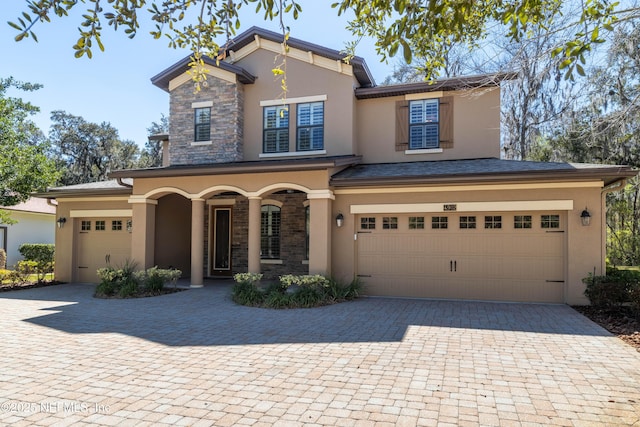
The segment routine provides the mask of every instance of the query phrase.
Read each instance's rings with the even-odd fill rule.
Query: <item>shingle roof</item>
[[[166,91],[168,91],[170,81],[175,78],[181,75],[189,69],[189,63],[192,61],[190,56],[188,56],[151,78],[151,83]],[[217,61],[207,56],[203,56],[203,61],[209,66],[219,68],[237,75],[240,82],[246,84],[253,84],[257,78],[241,67],[221,61]]]
[[[14,211],[30,212],[34,213],[49,214],[56,214],[56,206],[50,205],[45,198],[32,197],[25,202],[12,206],[6,206],[2,207],[2,209]]]
[[[133,183],[133,179],[123,178],[120,180],[126,185],[121,185],[117,180],[113,180],[97,182],[79,184],[49,188],[46,192],[38,193],[34,194],[35,196],[45,198],[53,198],[67,196],[105,195],[122,195],[131,194],[131,187]]]
[[[384,182],[392,183],[400,181],[407,182],[411,181],[420,182],[434,181],[439,182],[466,180],[471,181],[477,180],[518,178],[527,179],[549,176],[567,175],[567,177],[577,178],[585,175],[592,176],[601,176],[604,180],[635,176],[638,173],[627,166],[615,166],[596,164],[577,164],[569,163],[505,160],[493,158],[475,159],[432,161],[376,164],[361,164],[352,166],[335,174],[330,181],[333,186],[364,185],[380,184]]]

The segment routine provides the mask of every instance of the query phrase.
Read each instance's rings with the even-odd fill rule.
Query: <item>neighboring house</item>
[[[170,94],[170,132],[164,143],[165,164],[159,168],[113,172],[111,182],[53,188],[42,196],[58,199],[58,216],[67,220],[56,236],[56,277],[65,281],[96,282],[96,268],[133,258],[140,267],[178,267],[198,287],[205,277],[228,276],[236,272],[263,272],[267,278],[283,274],[325,274],[346,282],[360,277],[367,295],[586,304],[581,279],[591,272],[602,273],[605,267],[604,193],[618,189],[637,172],[625,166],[613,166],[500,160],[500,82],[510,75],[477,76],[390,86],[376,86],[363,58],[356,57],[345,63],[340,52],[292,38],[288,42],[286,99],[281,98],[280,84],[272,74],[274,57],[282,53],[281,34],[252,27],[229,44],[226,58],[218,63],[207,58],[208,84],[195,94],[186,58],[152,78],[152,83]],[[591,224],[583,225],[582,216],[588,216]]]
[[[52,244],[55,240],[55,236],[56,206],[49,204],[46,198],[33,197],[24,202],[17,205],[0,208],[9,212],[13,220],[18,221],[14,224],[4,224],[0,223],[0,248],[6,249],[7,257],[7,267],[10,268],[23,258],[19,252],[19,248],[22,244],[29,243],[39,243]]]

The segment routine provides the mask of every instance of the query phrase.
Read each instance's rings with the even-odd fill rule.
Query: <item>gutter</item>
[[[133,185],[126,183],[123,181],[123,177],[116,177],[117,183],[122,186],[129,188],[133,188]]]

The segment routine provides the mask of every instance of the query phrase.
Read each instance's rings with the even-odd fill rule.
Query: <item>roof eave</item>
[[[355,92],[356,99],[365,99],[396,96],[418,93],[441,91],[445,91],[489,87],[498,87],[502,81],[511,80],[517,77],[517,73],[496,73],[471,76],[457,77],[426,82],[410,83],[371,87],[357,88]]]
[[[271,163],[267,161],[248,164],[228,163],[223,163],[214,165],[175,167],[114,171],[109,174],[109,178],[146,178],[187,176],[236,174],[299,171],[319,170],[359,164],[363,156],[347,156],[349,157],[334,159],[302,159],[280,162],[275,162]]]
[[[432,185],[453,184],[460,185],[465,184],[492,183],[509,181],[514,182],[534,181],[539,182],[577,181],[602,180],[605,186],[637,175],[638,171],[627,169],[619,169],[614,172],[610,169],[596,169],[587,171],[534,171],[526,173],[474,174],[443,175],[430,177],[420,176],[390,177],[357,178],[331,179],[331,185],[335,187],[358,187],[410,185],[421,185],[428,184]]]
[[[32,196],[50,199],[54,199],[62,197],[77,197],[100,196],[127,196],[132,194],[132,188],[110,188],[108,189],[88,189],[66,190],[49,190],[45,192],[37,193],[33,193]]]

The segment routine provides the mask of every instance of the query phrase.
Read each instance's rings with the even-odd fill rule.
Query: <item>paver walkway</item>
[[[343,425],[347,426],[482,425],[526,426],[541,425],[640,425],[640,354],[567,306],[361,298],[353,302],[314,309],[276,311],[237,306],[230,301],[228,281],[161,297],[132,300],[99,300],[92,298],[93,285],[66,285],[0,294],[0,425],[217,425]]]

